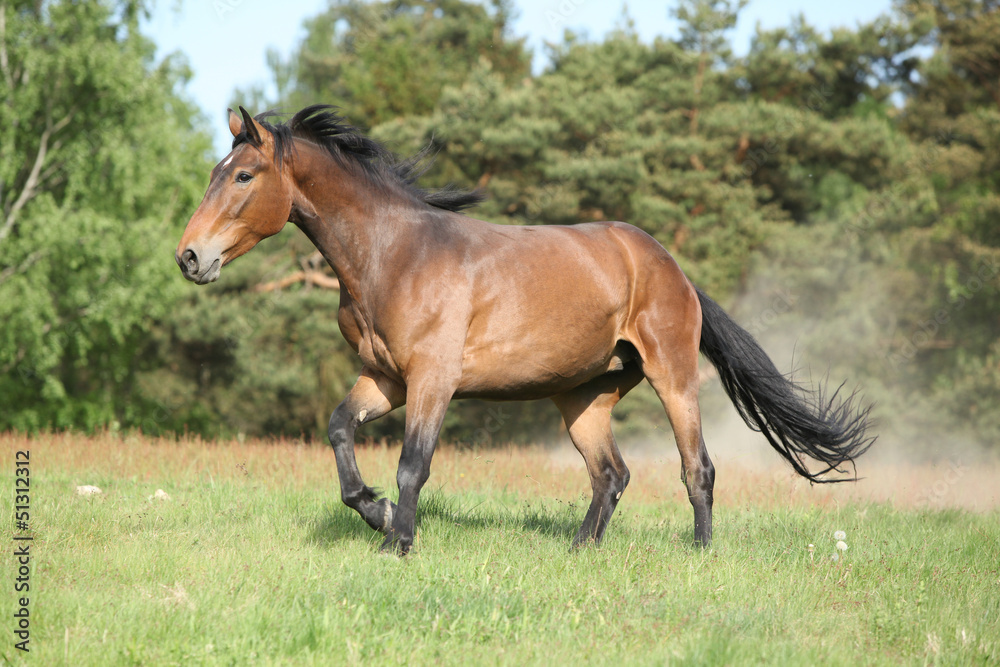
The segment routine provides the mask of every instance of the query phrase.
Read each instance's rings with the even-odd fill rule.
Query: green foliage
[[[678,43],[681,47],[704,56],[717,57],[729,54],[729,46],[723,35],[727,31],[735,27],[739,12],[748,4],[750,0],[681,0],[676,7],[669,12],[680,22],[680,38]]]
[[[431,144],[438,156],[425,184],[481,186],[491,197],[474,215],[505,224],[566,224],[599,219],[621,219],[645,229],[675,255],[691,279],[726,304],[769,345],[779,364],[829,370],[877,399],[885,428],[902,438],[940,426],[991,444],[1000,442],[996,334],[1000,309],[1000,50],[1000,13],[995,2],[979,0],[904,0],[873,22],[822,34],[800,17],[783,29],[759,30],[746,57],[734,57],[726,40],[743,0],[688,0],[673,9],[680,34],[643,43],[627,20],[599,43],[571,35],[549,48],[549,68],[532,75],[524,40],[511,34],[509,1],[422,0],[371,3],[345,0],[307,21],[305,39],[288,59],[269,57],[279,99],[266,100],[259,89],[237,94],[247,107],[296,109],[315,102],[337,103],[352,122],[406,154]],[[0,387],[6,402],[0,428],[91,427],[115,421],[147,430],[322,436],[328,414],[353,381],[359,364],[336,330],[337,295],[306,283],[259,291],[314,260],[308,241],[290,231],[266,243],[212,287],[196,289],[181,282],[169,258],[180,220],[193,210],[208,171],[197,117],[179,94],[187,73],[176,59],[154,64],[151,45],[134,31],[139,2],[26,3],[4,1],[4,64],[0,131],[3,220],[0,235]],[[513,406],[468,402],[451,408],[443,437],[478,444],[552,435],[559,418],[545,403]],[[656,398],[639,389],[619,410],[622,432],[665,427]],[[365,427],[374,438],[399,435],[400,414]]]
[[[135,386],[138,371],[159,361],[143,355],[151,323],[169,314],[180,291],[171,257],[178,219],[197,204],[207,168],[208,137],[197,130],[197,112],[176,92],[187,77],[186,67],[172,59],[153,63],[154,46],[137,32],[138,2],[29,2],[0,2],[3,21],[0,97],[0,202],[0,393],[4,400],[0,429],[88,428],[118,420],[129,425],[140,421],[143,401]]]

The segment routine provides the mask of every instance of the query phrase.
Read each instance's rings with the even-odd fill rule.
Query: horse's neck
[[[295,222],[317,248],[334,270],[342,284],[357,296],[373,268],[380,265],[377,254],[394,245],[402,229],[396,207],[383,200],[386,194],[366,181],[363,176],[352,173],[334,164],[325,155],[320,159],[313,158],[302,162],[304,171],[294,173],[299,189],[306,201],[297,208]]]

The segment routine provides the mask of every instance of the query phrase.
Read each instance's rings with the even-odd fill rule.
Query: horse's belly
[[[603,344],[595,345],[590,349],[549,349],[543,354],[526,347],[506,345],[492,354],[467,357],[456,398],[480,398],[496,400],[527,400],[550,397],[572,389],[600,375],[620,370],[636,356],[631,345],[608,338]]]

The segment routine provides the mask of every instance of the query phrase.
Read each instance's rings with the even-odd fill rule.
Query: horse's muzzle
[[[203,285],[217,280],[221,271],[221,258],[216,258],[205,265],[194,250],[189,248],[180,253],[175,254],[175,260],[180,268],[185,278],[200,285]]]

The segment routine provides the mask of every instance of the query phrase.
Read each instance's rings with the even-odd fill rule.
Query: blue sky
[[[158,58],[176,51],[184,52],[195,75],[187,90],[210,120],[218,158],[228,152],[229,141],[225,112],[235,89],[270,83],[265,54],[270,47],[287,56],[303,37],[302,21],[324,10],[329,0],[285,0],[278,4],[256,0],[160,0],[143,30],[158,44]],[[519,14],[512,28],[517,36],[525,36],[536,55],[536,68],[544,66],[543,43],[560,41],[566,28],[585,33],[592,39],[600,39],[619,21],[625,4],[641,38],[650,41],[658,35],[677,36],[677,25],[668,12],[675,3],[649,0],[514,0]],[[854,27],[857,23],[869,21],[891,9],[891,0],[841,0],[835,3],[812,3],[801,0],[751,0],[729,37],[737,55],[747,52],[757,23],[766,28],[788,26],[792,17],[802,13],[809,23],[825,31],[838,26]],[[333,103],[337,100],[316,100]]]

